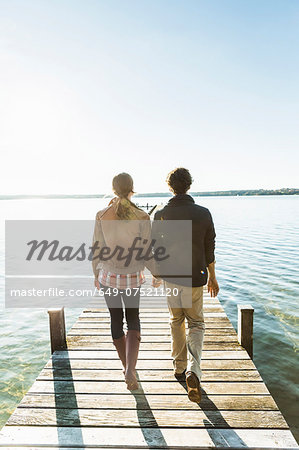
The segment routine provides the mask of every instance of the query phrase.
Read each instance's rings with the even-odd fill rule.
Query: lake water
[[[209,208],[213,216],[217,234],[217,247],[216,254],[218,281],[221,289],[219,298],[234,326],[237,326],[237,304],[250,304],[255,308],[254,329],[254,361],[269,389],[292,429],[295,436],[299,440],[298,408],[299,398],[298,318],[299,314],[298,303],[299,295],[298,272],[298,250],[299,196],[258,196],[256,197],[204,197],[195,199],[198,203]],[[0,350],[0,429],[50,356],[48,320],[47,310],[33,309],[4,309],[4,219],[94,219],[96,211],[107,205],[107,199],[72,199],[54,199],[0,200],[1,233],[0,238]],[[167,202],[168,198],[135,198],[139,204],[159,204]],[[74,323],[80,311],[69,308],[66,312],[67,328]]]

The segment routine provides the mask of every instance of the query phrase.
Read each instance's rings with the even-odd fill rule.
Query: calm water
[[[298,411],[299,397],[298,375],[299,371],[298,346],[298,301],[299,295],[298,272],[298,247],[299,197],[291,196],[275,197],[242,197],[198,198],[197,202],[209,208],[213,215],[217,233],[217,249],[216,256],[218,277],[221,289],[219,298],[234,326],[237,322],[237,303],[251,303],[255,310],[254,347],[254,361],[298,440],[299,438]],[[1,228],[0,241],[0,349],[0,427],[4,424],[16,405],[30,386],[50,355],[48,323],[47,310],[22,309],[18,310],[4,310],[4,219],[93,219],[97,210],[107,204],[107,200],[90,199],[38,200],[0,200],[0,224]],[[67,326],[70,327],[79,314],[79,310],[66,310]],[[145,199],[137,198],[136,202],[153,204],[166,202],[167,198],[157,199]]]

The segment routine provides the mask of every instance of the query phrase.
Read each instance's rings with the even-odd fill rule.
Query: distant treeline
[[[241,196],[264,195],[298,195],[299,193],[299,189],[283,188],[284,189],[270,190],[266,190],[262,189],[256,190],[235,190],[225,191],[207,192],[203,192],[193,193],[193,195],[206,196]]]
[[[191,192],[190,194],[194,196],[239,196],[270,195],[299,195],[299,189],[289,188],[281,188],[283,189],[271,190],[266,190],[262,189],[254,190],[236,190],[222,191],[200,192]],[[14,195],[0,195],[0,200],[21,199],[43,198],[46,199],[60,199],[75,198],[79,199],[92,198],[111,198],[111,195],[97,194],[55,194],[35,195],[31,195],[18,194]],[[135,197],[169,197],[173,195],[169,192],[167,193],[152,193],[136,194]]]
[[[219,191],[197,192],[190,192],[191,195],[196,196],[243,196],[266,195],[299,195],[299,189],[289,188],[281,188],[283,189],[271,190],[266,190],[262,189],[254,190],[239,190]],[[155,193],[151,194],[137,194],[136,197],[169,197],[172,195],[169,193]]]

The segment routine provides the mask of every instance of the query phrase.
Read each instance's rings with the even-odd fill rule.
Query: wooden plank
[[[150,314],[154,313],[157,314],[169,314],[168,305],[163,303],[164,304],[154,308],[150,307],[146,307],[146,305],[145,304],[141,310],[142,314]],[[95,302],[84,308],[82,311],[84,313],[88,312],[107,313],[107,307],[105,302],[103,306],[99,306],[99,302],[97,303]],[[203,304],[205,306],[220,306],[218,305],[223,306],[222,305],[218,299],[211,299],[211,297],[205,297],[204,295]]]
[[[158,314],[165,315],[169,315],[169,310],[167,304],[166,306],[166,303],[164,308],[152,307],[148,308],[144,305],[141,305],[140,312],[140,314],[149,315],[155,314],[160,315]],[[107,315],[107,310],[106,303],[103,303],[103,307],[99,307],[99,303],[92,303],[81,312],[83,313],[106,313]],[[223,306],[218,300],[216,301],[212,300],[207,300],[204,298],[203,306],[206,307],[219,307],[219,306],[223,308]]]
[[[147,309],[143,306],[140,310],[140,314],[142,317],[147,316],[160,316],[158,315],[168,316],[169,314],[169,310],[167,305],[165,305],[165,308],[161,309],[154,308],[152,307]],[[86,308],[80,313],[83,314],[91,314],[108,315],[109,317],[109,312],[107,308],[108,307],[102,308],[98,308],[92,307],[94,308]],[[209,309],[216,309],[221,308],[221,310],[223,310],[223,306],[218,302],[204,302],[202,307]]]
[[[143,305],[140,312],[147,314],[156,313],[168,313],[168,304],[164,300],[159,304],[161,297],[156,297],[157,302],[154,306],[149,303],[148,306],[145,302],[141,304]],[[105,300],[103,303],[101,302],[91,304],[84,308],[82,312],[108,312]],[[203,306],[223,306],[219,300],[215,300],[210,298],[204,297],[203,300]],[[148,296],[152,298],[155,298],[155,296]]]
[[[102,316],[95,314],[97,313],[85,313],[87,314],[83,314],[78,318],[81,319],[87,319],[102,320],[103,322],[107,321],[111,321],[109,316],[105,317],[100,317]],[[146,322],[154,323],[158,323],[168,321],[168,317],[154,317],[150,316],[148,317],[144,317],[141,322],[148,323]],[[208,318],[226,318],[226,316],[225,312],[205,312],[205,309],[204,311],[204,315],[205,319]]]
[[[225,313],[207,313],[204,317],[205,324],[213,323],[213,327],[222,326],[219,324],[226,324],[232,326],[230,321],[225,315]],[[157,318],[157,319],[149,317],[142,320],[142,324],[143,328],[146,324],[150,324],[152,326],[163,324],[169,326],[169,320],[165,318]],[[105,324],[110,324],[110,319],[108,318],[92,317],[94,316],[88,317],[84,316],[78,318],[78,322],[93,322]]]
[[[105,342],[102,341],[102,337],[95,336],[91,339],[87,336],[68,336],[67,341],[67,345],[68,349],[72,349],[81,348],[85,350],[91,349],[108,350],[112,350],[115,348],[113,343],[111,341]],[[237,341],[233,342],[208,342],[204,340],[203,349],[206,350],[213,350],[228,351],[226,350],[242,351],[242,346],[241,348]],[[171,352],[171,343],[165,340],[165,342],[145,342],[141,341],[141,350],[151,350]]]
[[[30,447],[26,446],[18,447],[5,446],[5,450],[50,450],[57,449],[62,450],[63,448],[67,448],[67,450],[86,450],[87,447],[84,444],[84,447],[79,446],[73,447],[68,446],[66,447],[62,447],[59,445],[50,446],[52,447],[46,446],[38,446]],[[122,446],[121,449],[138,450],[146,450],[146,447],[134,446],[135,447],[127,446]],[[210,450],[211,448],[210,446],[190,447],[183,447],[192,450]],[[107,446],[96,446],[88,446],[89,450],[103,449],[103,448],[107,449]],[[248,450],[265,450],[265,447],[260,447],[254,446],[256,447],[247,447]],[[111,447],[109,445],[109,450],[120,450],[120,447],[115,446]],[[227,450],[227,446],[223,447],[216,446],[220,450]],[[236,450],[238,447],[231,447],[230,450]],[[155,449],[161,449],[166,447],[159,447],[155,446]],[[174,447],[173,445],[172,449],[177,449],[182,447]],[[1,444],[0,448],[2,448]]]
[[[56,351],[54,354],[56,358],[75,359],[73,358],[84,359],[118,359],[118,356],[115,350],[108,351],[102,350],[94,351],[96,350],[71,350],[67,351]],[[202,359],[227,359],[229,360],[236,359],[240,360],[245,359],[250,359],[247,352],[245,350],[231,351],[215,351],[203,350],[202,355]],[[155,360],[162,359],[167,359],[172,360],[170,352],[157,351],[149,350],[141,350],[139,353],[139,359]]]
[[[94,340],[95,337],[103,343],[104,342],[112,343],[112,339],[111,334],[104,335],[99,332],[91,332],[87,330],[83,330],[83,333],[80,329],[79,331],[71,332],[68,333],[68,339],[71,337],[81,338],[82,337],[89,340],[89,342]],[[237,336],[230,334],[220,335],[216,335],[206,334],[204,338],[204,343],[233,343],[238,344]],[[142,334],[142,343],[168,343],[169,345],[170,339],[170,334],[161,335],[161,334],[154,335]]]
[[[71,370],[68,368],[60,369],[54,368],[56,369],[43,369],[36,379],[39,380],[68,380],[79,381],[85,380],[87,381],[112,380],[116,381],[123,380],[123,370]],[[240,370],[227,370],[215,371],[211,370],[202,372],[202,381],[263,381],[257,370],[244,371]],[[138,370],[138,376],[140,381],[170,381],[177,382],[172,371],[168,370]]]
[[[210,410],[279,410],[272,397],[268,395],[203,395],[200,405],[190,401],[186,395],[173,394],[155,395],[153,394],[145,396],[142,394],[129,395],[125,394],[112,395],[100,394],[78,394],[75,396],[72,394],[42,394],[33,394],[27,393],[18,407],[67,408],[91,408],[100,409],[115,408],[116,404],[118,409],[136,409],[136,402],[138,405],[138,409],[160,409],[191,410],[195,409]]]
[[[165,318],[169,319],[169,311],[167,310],[164,312],[157,312],[153,310],[152,312],[144,312],[143,309],[140,309],[140,317],[141,319],[146,318],[160,318],[164,319]],[[79,317],[94,317],[109,318],[110,316],[108,311],[100,311],[89,309],[91,310],[85,310],[81,313]],[[219,304],[213,304],[205,305],[204,303],[203,308],[204,312],[222,312],[224,311],[223,307]]]
[[[141,301],[139,307],[140,313],[149,314],[153,313],[154,314],[165,314],[165,315],[169,314],[169,311],[167,303],[163,298],[162,303],[159,298],[153,298],[155,297],[148,298],[148,303],[145,298],[145,296]],[[105,301],[100,302],[91,304],[82,311],[84,313],[94,313],[92,312],[99,313],[107,313],[107,307]],[[218,301],[206,301],[204,298],[203,307],[219,307],[223,308],[223,305]],[[161,308],[161,305],[164,305],[164,308]]]
[[[110,322],[108,321],[104,322],[100,320],[93,320],[89,321],[88,319],[78,319],[78,321],[73,325],[72,329],[85,328],[89,328],[101,330],[101,329],[106,330],[110,330]],[[227,330],[231,330],[235,332],[235,330],[230,322],[227,321],[223,322],[213,321],[207,322],[205,319],[205,333],[209,330],[220,330],[218,331]],[[145,323],[141,322],[142,334],[146,330],[169,330],[170,326],[169,322],[161,323],[157,324],[153,323]],[[187,322],[186,327],[187,329]]]
[[[181,410],[179,414],[174,410],[136,410],[100,409],[60,409],[58,413],[54,409],[44,408],[17,408],[8,421],[6,425],[13,425],[58,426],[62,427],[67,426],[111,427],[116,425],[119,427],[167,427],[179,427],[185,429],[196,427],[201,428],[266,428],[287,429],[288,427],[280,411],[209,411],[208,413],[201,410]]]
[[[97,328],[77,328],[73,327],[68,331],[68,336],[102,336],[108,340],[108,336],[112,340],[110,328],[99,329]],[[160,336],[163,340],[163,342],[166,338],[169,342],[171,334],[170,329],[160,328],[162,329],[156,328],[152,329],[146,329],[141,331],[142,335],[142,340],[148,343],[151,337],[155,338]],[[237,340],[237,334],[234,330],[228,329],[222,329],[216,328],[214,329],[207,329],[205,332],[205,339],[211,339],[211,336],[216,337],[217,341],[221,338],[226,340],[232,337]]]
[[[61,368],[67,368],[70,370],[77,369],[110,369],[110,370],[123,368],[119,359],[75,359],[57,358],[55,357],[49,360],[45,367],[46,368],[51,368],[54,366],[57,370]],[[201,363],[201,367],[203,371],[208,370],[256,370],[254,363],[249,358],[246,360],[240,360],[234,359],[230,360],[224,359],[204,359]],[[165,360],[153,360],[139,359],[137,363],[137,370],[141,369],[154,371],[159,370],[168,370],[173,374],[173,364],[171,359]]]
[[[188,430],[188,440],[186,440],[186,430],[179,428],[166,428],[162,430],[144,427],[136,428],[126,428],[108,427],[104,428],[90,427],[66,427],[62,428],[42,426],[8,426],[0,431],[0,444],[5,447],[13,442],[14,446],[23,445],[31,446],[52,445],[68,447],[105,446],[110,448],[114,446],[120,446],[124,448],[143,446],[147,448],[156,446],[162,448],[180,446],[185,449],[189,447],[198,448],[199,442],[201,447],[208,446],[213,447],[222,446],[240,447],[255,447],[257,442],[260,447],[281,448],[298,448],[297,444],[289,430],[269,429],[204,429],[196,428]]]
[[[29,391],[31,393],[78,393],[86,394],[89,393],[104,393],[119,394],[128,393],[125,382],[123,381],[73,381],[35,381]],[[218,394],[228,395],[230,394],[235,395],[240,394],[245,395],[270,394],[263,382],[204,382],[200,385],[207,395],[213,394],[214,395]],[[186,394],[186,389],[182,384],[173,382],[145,382],[141,383],[143,393],[148,394],[158,394],[162,392],[165,394]]]
[[[87,447],[84,444],[84,447],[79,446],[73,447],[68,446],[66,447],[62,447],[59,445],[50,446],[52,447],[46,446],[38,446],[30,447],[26,446],[18,447],[5,446],[5,450],[51,450],[67,448],[67,450],[86,450]],[[209,446],[191,447],[183,447],[192,450],[209,450],[212,448]],[[121,448],[130,450],[134,449],[135,450],[146,450],[146,447],[134,446],[135,447],[127,446],[122,446]],[[103,448],[107,449],[107,446],[88,446],[89,450],[103,449]],[[247,447],[248,450],[265,450],[265,447],[260,447],[254,446],[256,447]],[[120,450],[120,448],[115,446],[111,447],[109,445],[109,450]],[[227,450],[227,446],[223,447],[216,446],[220,450]],[[155,446],[155,449],[161,449],[166,447],[159,447]],[[182,447],[172,447],[172,449],[177,449]],[[236,447],[232,448],[231,446],[231,450],[236,450]],[[1,444],[0,448],[2,448]]]
[[[89,326],[84,327],[82,326],[78,327],[74,325],[69,331],[67,335],[86,335],[91,336],[95,335],[108,336],[111,338],[111,332],[110,327],[100,328],[96,327],[92,327],[92,324],[88,324]],[[205,338],[208,336],[233,336],[237,338],[237,334],[233,328],[207,328],[205,331]],[[169,341],[171,333],[169,326],[164,328],[156,328],[158,327],[142,329],[142,337],[147,336],[167,336]]]
[[[51,450],[67,448],[67,450],[86,450],[87,447],[84,444],[84,447],[79,446],[73,447],[68,446],[66,447],[61,447],[61,445],[41,446],[33,446],[35,447],[27,446],[18,447],[13,446],[13,447],[5,445],[5,450]],[[203,446],[197,447],[183,447],[192,450],[209,450],[212,448],[209,446]],[[122,446],[121,448],[130,450],[134,449],[135,450],[146,450],[146,447],[134,446],[135,447],[127,446]],[[88,450],[94,450],[103,449],[103,448],[107,449],[107,446],[96,446],[88,446]],[[247,447],[248,450],[265,450],[265,447],[260,447],[254,446],[256,447]],[[115,446],[111,447],[109,445],[109,450],[120,450],[120,448]],[[223,447],[216,446],[220,450],[227,450],[227,446]],[[159,447],[155,446],[155,449],[161,449],[166,447]],[[172,447],[172,449],[177,449],[181,447]],[[231,446],[231,450],[236,450],[236,447],[232,448]],[[1,444],[0,448],[2,448]]]

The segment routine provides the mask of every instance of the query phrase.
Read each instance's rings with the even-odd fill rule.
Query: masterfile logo
[[[192,285],[192,221],[161,221],[157,222],[143,221],[106,221],[101,228],[94,221],[50,220],[15,220],[6,222],[5,257],[6,277],[6,307],[52,307],[63,304],[67,307],[84,307],[91,298],[98,295],[93,286],[94,272],[104,270],[122,275],[129,275],[146,269],[148,279],[151,273],[178,284],[183,279],[183,285]],[[148,301],[150,297],[164,297],[168,295],[162,285],[160,289],[142,290],[140,295]],[[110,295],[116,294],[112,290]]]

